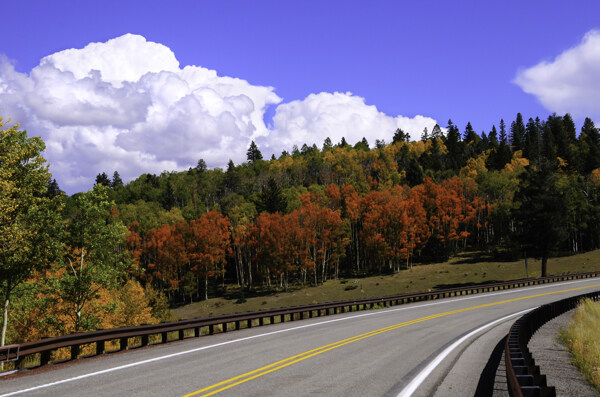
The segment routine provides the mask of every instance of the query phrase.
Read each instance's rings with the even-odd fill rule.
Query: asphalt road
[[[430,396],[456,396],[473,395],[481,372],[493,349],[517,317],[517,313],[566,297],[600,289],[600,279],[586,279],[412,304],[377,310],[349,313],[248,329],[82,360],[74,363],[54,365],[45,370],[27,371],[18,376],[0,377],[0,396],[18,395],[37,396],[182,396],[186,395],[253,396],[298,396],[313,395],[336,396],[396,396],[401,395]]]

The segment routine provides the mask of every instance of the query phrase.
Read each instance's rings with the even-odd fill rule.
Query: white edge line
[[[451,352],[466,340],[476,334],[498,323],[506,320],[512,317],[518,316],[528,312],[536,308],[530,308],[498,319],[484,325],[463,336],[448,347],[432,360],[396,397],[410,397],[416,390],[436,368]]]
[[[372,312],[319,322],[270,332],[246,337],[175,353],[136,362],[102,370],[81,375],[24,389],[18,390],[0,395],[0,397],[7,397],[25,393],[79,380],[121,370],[162,360],[180,356],[226,345],[245,341],[253,339],[320,325],[369,316],[424,307],[492,296],[520,292],[524,292],[526,289],[517,288],[499,292],[478,294],[471,296],[453,299],[444,299],[437,302],[414,305],[391,309],[383,310],[379,310]],[[576,283],[588,282],[594,279],[589,277],[588,279],[576,280],[558,283],[550,283],[532,287],[526,288],[527,291],[535,289],[547,288]]]

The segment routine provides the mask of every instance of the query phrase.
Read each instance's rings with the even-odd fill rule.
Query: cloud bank
[[[181,67],[172,51],[164,45],[147,41],[143,36],[127,34],[103,43],[92,43],[81,49],[69,49],[47,56],[28,74],[17,72],[6,57],[0,57],[0,115],[18,122],[32,135],[42,136],[47,146],[45,155],[51,165],[51,171],[63,189],[69,193],[90,189],[97,173],[118,171],[126,182],[144,173],[187,169],[203,157],[209,167],[224,167],[230,158],[237,163],[245,161],[246,150],[251,140],[256,140],[264,154],[278,153],[306,143],[320,145],[328,135],[336,143],[344,136],[350,144],[366,137],[373,144],[376,138],[390,141],[396,128],[402,128],[417,138],[425,126],[431,130],[436,120],[421,116],[413,118],[388,116],[378,111],[375,106],[366,105],[363,98],[347,93],[326,93],[310,94],[307,98],[282,104],[273,87],[257,86],[238,78],[218,76],[216,71],[197,66]],[[276,106],[272,127],[268,128],[263,120],[268,106]]]
[[[580,44],[563,52],[551,62],[544,61],[534,66],[518,72],[514,82],[520,86],[525,92],[536,96],[545,108],[553,112],[562,113],[570,113],[576,117],[590,117],[600,122],[600,31],[592,30],[586,34]]]

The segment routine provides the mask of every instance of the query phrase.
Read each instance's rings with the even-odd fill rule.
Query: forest
[[[265,159],[254,141],[248,147],[246,163],[235,164],[230,160],[226,169],[208,169],[203,158],[186,171],[144,174],[124,185],[117,169],[98,173],[93,190],[66,196],[52,177],[42,156],[44,142],[15,127],[1,129],[0,142],[0,286],[4,305],[2,344],[33,340],[48,336],[111,327],[157,322],[167,319],[169,307],[221,295],[225,285],[237,285],[243,293],[289,289],[289,285],[317,285],[331,279],[403,272],[415,265],[441,262],[463,251],[485,252],[498,258],[517,259],[527,256],[541,259],[543,275],[549,257],[600,248],[600,132],[588,117],[578,131],[570,114],[524,120],[520,113],[508,127],[503,120],[486,132],[476,133],[469,122],[462,132],[450,119],[445,128],[424,129],[418,137],[397,129],[390,143],[378,140],[371,145],[366,137],[352,146],[344,139],[335,144],[327,137],[320,147],[311,142]]]

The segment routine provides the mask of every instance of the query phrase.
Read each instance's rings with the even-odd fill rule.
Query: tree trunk
[[[8,309],[10,301],[9,300],[9,291],[7,291],[6,294],[6,298],[4,306],[3,315],[3,323],[1,336],[0,341],[0,347],[5,346],[5,341],[7,328],[8,318]],[[4,371],[4,362],[0,362],[0,371]]]
[[[205,300],[208,300],[208,277],[206,273],[205,276]]]
[[[548,256],[544,256],[542,257],[541,266],[541,273],[542,271],[541,277],[546,277],[547,275],[547,266]]]
[[[0,347],[5,345],[6,333],[7,329],[8,317],[8,310],[9,304],[10,302],[8,297],[7,297],[4,304],[3,317],[3,323],[1,336],[0,341]]]

